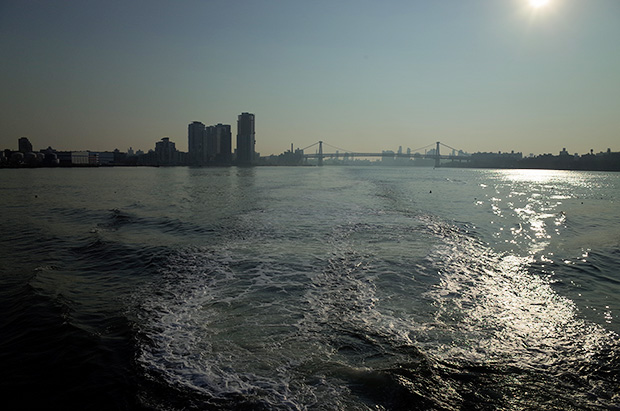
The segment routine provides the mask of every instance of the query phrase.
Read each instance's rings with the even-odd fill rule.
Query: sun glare
[[[551,1],[549,0],[529,0],[530,5],[534,8],[540,8],[545,6]]]

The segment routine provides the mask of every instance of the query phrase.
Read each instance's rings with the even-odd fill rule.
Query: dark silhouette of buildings
[[[241,166],[256,165],[312,165],[307,161],[309,157],[316,158],[316,155],[305,155],[303,149],[295,149],[291,144],[291,149],[281,154],[260,158],[255,151],[255,119],[254,114],[244,112],[238,116],[236,159],[232,155],[232,134],[230,125],[222,124],[207,126],[197,120],[188,125],[188,153],[178,151],[169,137],[164,137],[147,154],[130,148],[126,154],[116,149],[112,151],[58,151],[49,147],[34,153],[30,140],[25,137],[18,138],[18,150],[6,149],[0,152],[0,167],[87,167],[110,166],[181,166],[188,165],[201,166],[237,164]],[[612,152],[609,148],[604,152],[595,153],[592,148],[588,154],[572,154],[564,147],[557,155],[547,154],[525,157],[519,152],[481,152],[469,154],[452,149],[452,157],[446,157],[441,167],[498,168],[548,169],[569,170],[620,171],[620,152]],[[434,148],[423,155],[417,153],[412,154],[410,148],[404,156],[402,146],[397,151],[384,151],[379,155],[383,161],[358,160],[348,153],[325,154],[329,159],[328,163],[334,165],[356,164],[365,165],[385,165],[432,166],[433,160],[428,157],[435,154]],[[358,154],[365,156],[375,156],[370,154]]]
[[[251,165],[255,163],[255,118],[254,114],[244,112],[238,116],[237,131],[237,138],[236,161],[238,165]]]
[[[195,166],[205,165],[207,163],[205,137],[206,130],[204,124],[198,121],[195,121],[188,125],[188,142],[189,164]]]
[[[176,149],[176,144],[171,141],[169,137],[163,137],[160,141],[155,143],[155,150],[151,149],[146,153],[137,153],[133,156],[129,156],[125,153],[118,153],[117,157],[123,162],[118,165],[131,165],[154,166],[180,166],[189,164],[188,153],[181,152]]]
[[[206,143],[207,165],[230,165],[232,162],[232,139],[231,126],[220,123],[216,125],[206,127]]]
[[[156,143],[155,151],[155,155],[157,160],[157,165],[179,165],[179,156],[175,146],[175,143],[170,141],[169,137],[164,137],[160,141]]]
[[[612,152],[610,148],[605,152],[600,152],[596,154],[591,149],[590,153],[582,155],[569,155],[565,148],[558,156],[547,154],[525,158],[518,163],[519,168],[553,169],[564,170],[579,170],[602,171],[620,171],[620,152]]]
[[[294,149],[294,145],[292,143],[291,146],[290,151],[288,150],[278,155],[272,155],[264,157],[257,159],[257,164],[263,165],[274,166],[300,166],[304,165],[304,151],[301,149]]]
[[[202,122],[195,121],[188,126],[188,138],[189,164],[195,166],[220,165],[230,165],[232,162],[232,140],[231,125],[221,124],[210,126],[205,126]]]
[[[523,157],[522,152],[517,152],[511,151],[510,153],[504,152],[492,153],[494,152],[481,152],[473,153],[470,157],[470,166],[481,168],[516,168]]]
[[[18,141],[18,151],[24,154],[30,153],[33,152],[33,147],[28,138],[24,137],[20,137]]]

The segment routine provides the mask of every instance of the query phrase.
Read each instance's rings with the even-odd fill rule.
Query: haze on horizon
[[[232,124],[234,145],[237,115],[245,111],[256,114],[256,150],[264,155],[281,153],[293,145],[303,148],[321,139],[335,146],[360,152],[417,148],[439,141],[466,151],[520,151],[524,153],[558,153],[564,146],[571,154],[605,150],[620,151],[620,0],[551,0],[542,7],[534,7],[529,0],[345,1],[292,2],[284,0],[230,1],[62,1],[3,0],[0,4],[0,149],[17,147],[17,138],[27,136],[36,150],[49,146],[62,150],[152,149],[158,140],[168,135],[180,150],[187,151],[187,124],[196,120],[208,124]]]

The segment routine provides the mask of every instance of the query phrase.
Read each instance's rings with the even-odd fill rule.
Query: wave
[[[441,282],[429,293],[438,308],[436,315],[436,327],[445,331],[441,333],[441,344],[426,343],[424,348],[430,350],[445,364],[455,369],[484,368],[488,373],[477,375],[474,383],[479,389],[494,392],[498,403],[508,408],[594,409],[600,407],[617,407],[620,399],[614,391],[619,379],[607,371],[619,368],[620,342],[616,334],[581,318],[574,302],[555,292],[548,276],[534,269],[533,257],[519,257],[508,253],[498,254],[474,238],[462,234],[452,226],[441,229],[433,228],[445,239],[445,243],[435,249],[432,259],[441,275]],[[497,374],[499,369],[503,377],[498,379],[489,377]]]
[[[41,409],[54,406],[72,409],[84,408],[129,409],[137,405],[131,363],[132,353],[130,323],[121,315],[106,318],[105,333],[92,332],[92,325],[75,321],[74,316],[79,309],[73,301],[61,294],[50,294],[48,290],[43,290],[37,276],[56,270],[51,267],[42,267],[30,275],[31,281],[12,288],[10,292],[5,288],[2,294],[3,317],[0,330],[3,337],[0,343],[0,385],[4,394],[3,403],[11,409]]]

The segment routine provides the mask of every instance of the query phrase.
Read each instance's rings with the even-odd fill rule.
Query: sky
[[[81,150],[152,149],[161,137],[170,137],[180,151],[187,151],[187,125],[192,122],[232,124],[234,148],[238,114],[248,111],[256,115],[256,150],[262,155],[277,154],[291,148],[305,148],[320,140],[345,150],[363,152],[424,147],[437,141],[467,152],[559,153],[564,147],[571,153],[620,151],[620,0],[552,0],[537,9],[527,0],[305,0],[70,1],[0,0],[0,148],[17,149],[18,137],[28,137],[35,149]]]

